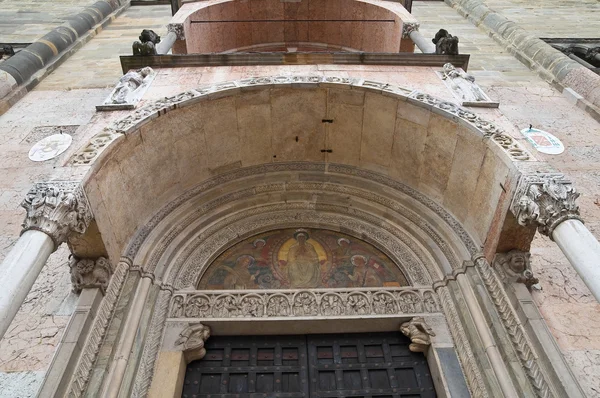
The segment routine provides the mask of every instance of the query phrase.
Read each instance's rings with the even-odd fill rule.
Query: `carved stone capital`
[[[404,39],[409,38],[410,34],[414,31],[418,31],[420,26],[421,25],[417,22],[403,22],[402,31],[402,38]]]
[[[75,233],[84,234],[93,216],[84,192],[79,183],[64,181],[55,181],[53,182],[36,183],[30,190],[21,204],[26,210],[27,214],[23,223],[22,233],[28,230],[39,230],[49,235],[55,243],[55,248],[67,240],[70,234]]]
[[[497,253],[493,261],[493,267],[501,279],[506,283],[522,283],[529,289],[533,288],[540,289],[539,280],[535,278],[531,266],[530,258],[531,254],[527,252],[523,252],[516,250],[512,250],[506,253]]]
[[[94,259],[82,259],[72,256],[69,264],[70,268],[72,286],[74,293],[80,293],[85,288],[100,288],[103,294],[106,292],[112,273],[112,269],[107,258],[101,257]]]
[[[185,38],[184,25],[180,23],[172,23],[167,25],[167,30],[168,32],[172,32],[176,34],[177,40],[185,40]]]
[[[431,344],[431,336],[435,336],[435,334],[429,325],[428,325],[423,317],[413,317],[410,321],[403,323],[400,327],[400,331],[406,336],[410,338],[411,342],[409,346],[410,351],[415,352],[425,352]]]
[[[210,327],[199,323],[188,326],[180,333],[180,337],[176,340],[175,344],[182,347],[186,361],[190,362],[194,360],[202,359],[206,355],[206,350],[204,347],[206,340],[210,337],[211,331]]]
[[[526,226],[535,225],[540,233],[552,237],[552,233],[555,227],[563,221],[570,219],[576,219],[581,220],[579,213],[579,207],[575,202],[580,195],[569,180],[562,174],[556,173],[522,175],[511,205],[511,210],[520,225]]]

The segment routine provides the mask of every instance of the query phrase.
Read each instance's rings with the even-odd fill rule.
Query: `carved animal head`
[[[159,43],[160,41],[160,36],[156,34],[153,30],[150,30],[144,29],[139,37],[139,38],[142,43],[151,42],[155,44]]]

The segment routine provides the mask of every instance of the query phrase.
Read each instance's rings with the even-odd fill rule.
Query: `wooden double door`
[[[393,333],[337,334],[297,336],[211,336],[206,344],[207,354],[202,360],[192,362],[187,366],[182,397],[187,398],[269,398],[273,397],[288,398],[302,397],[403,398],[431,398],[436,396],[425,357],[421,354],[411,352],[408,348],[410,341],[399,332]]]

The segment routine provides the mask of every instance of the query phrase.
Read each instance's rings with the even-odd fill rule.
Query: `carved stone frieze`
[[[112,136],[116,134],[126,134],[136,130],[139,125],[144,121],[156,118],[161,113],[192,104],[198,98],[219,92],[247,87],[263,86],[266,88],[299,84],[326,88],[332,85],[354,87],[366,89],[379,90],[405,98],[409,97],[419,102],[434,106],[464,120],[481,132],[483,136],[490,138],[505,150],[510,158],[516,161],[530,160],[534,158],[517,141],[491,123],[486,121],[469,111],[455,104],[444,101],[412,89],[385,83],[356,78],[329,76],[289,76],[258,77],[214,84],[187,91],[174,96],[164,98],[139,108],[124,118],[116,122],[100,134],[107,136]],[[77,152],[71,160],[71,164],[90,164],[105,145],[92,151],[89,144],[81,151],[87,151],[86,155]],[[83,163],[81,159],[87,159]]]
[[[402,38],[405,39],[410,37],[410,33],[414,31],[418,31],[420,26],[421,25],[417,22],[403,22],[402,29]]]
[[[425,352],[431,344],[431,337],[436,335],[426,322],[424,318],[419,316],[413,318],[409,321],[401,324],[400,331],[406,336],[410,338],[411,342],[409,346],[410,351],[415,352]]]
[[[167,25],[167,31],[175,33],[176,35],[177,40],[185,40],[184,24],[180,23],[171,23]]]
[[[531,254],[527,252],[522,252],[517,250],[513,250],[506,253],[497,253],[493,262],[493,267],[504,282],[509,283],[523,283],[529,289],[536,288],[534,289],[540,290],[539,281],[534,275],[531,266],[530,258]]]
[[[22,225],[24,232],[28,230],[38,230],[50,235],[56,247],[65,242],[70,234],[74,233],[83,234],[86,230],[93,217],[85,194],[79,183],[66,181],[56,181],[50,182],[36,183],[30,190],[21,204],[26,210],[27,214]]]
[[[550,237],[554,229],[562,222],[569,219],[581,220],[576,200],[580,195],[572,184],[562,173],[541,173],[522,176],[512,201],[511,210],[520,225],[527,226],[533,225],[537,227],[539,232]]]
[[[104,257],[100,257],[96,259],[91,259],[87,258],[81,259],[71,255],[70,268],[72,286],[74,293],[80,293],[85,288],[100,288],[103,293],[105,293],[109,283],[112,271],[109,261]]]
[[[403,314],[439,313],[440,309],[436,295],[431,289],[399,288],[378,289],[344,289],[276,290],[217,291],[186,291],[176,292],[171,301],[169,318],[178,319],[222,319],[241,318],[324,317],[339,316],[343,317],[394,316]]]
[[[445,101],[424,93],[418,92],[413,92],[409,97],[419,101],[424,102],[455,116],[469,123],[482,133],[483,137],[488,138],[492,140],[506,151],[511,158],[516,161],[524,161],[533,160],[532,155],[513,138],[496,125],[481,118],[476,114],[451,102]]]

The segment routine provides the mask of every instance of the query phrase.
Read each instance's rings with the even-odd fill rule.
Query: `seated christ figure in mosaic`
[[[291,246],[288,253],[286,265],[287,271],[287,277],[291,288],[311,288],[318,287],[320,282],[320,263],[318,254],[312,244],[308,240],[309,238],[307,230],[298,229],[294,235],[296,243]]]

